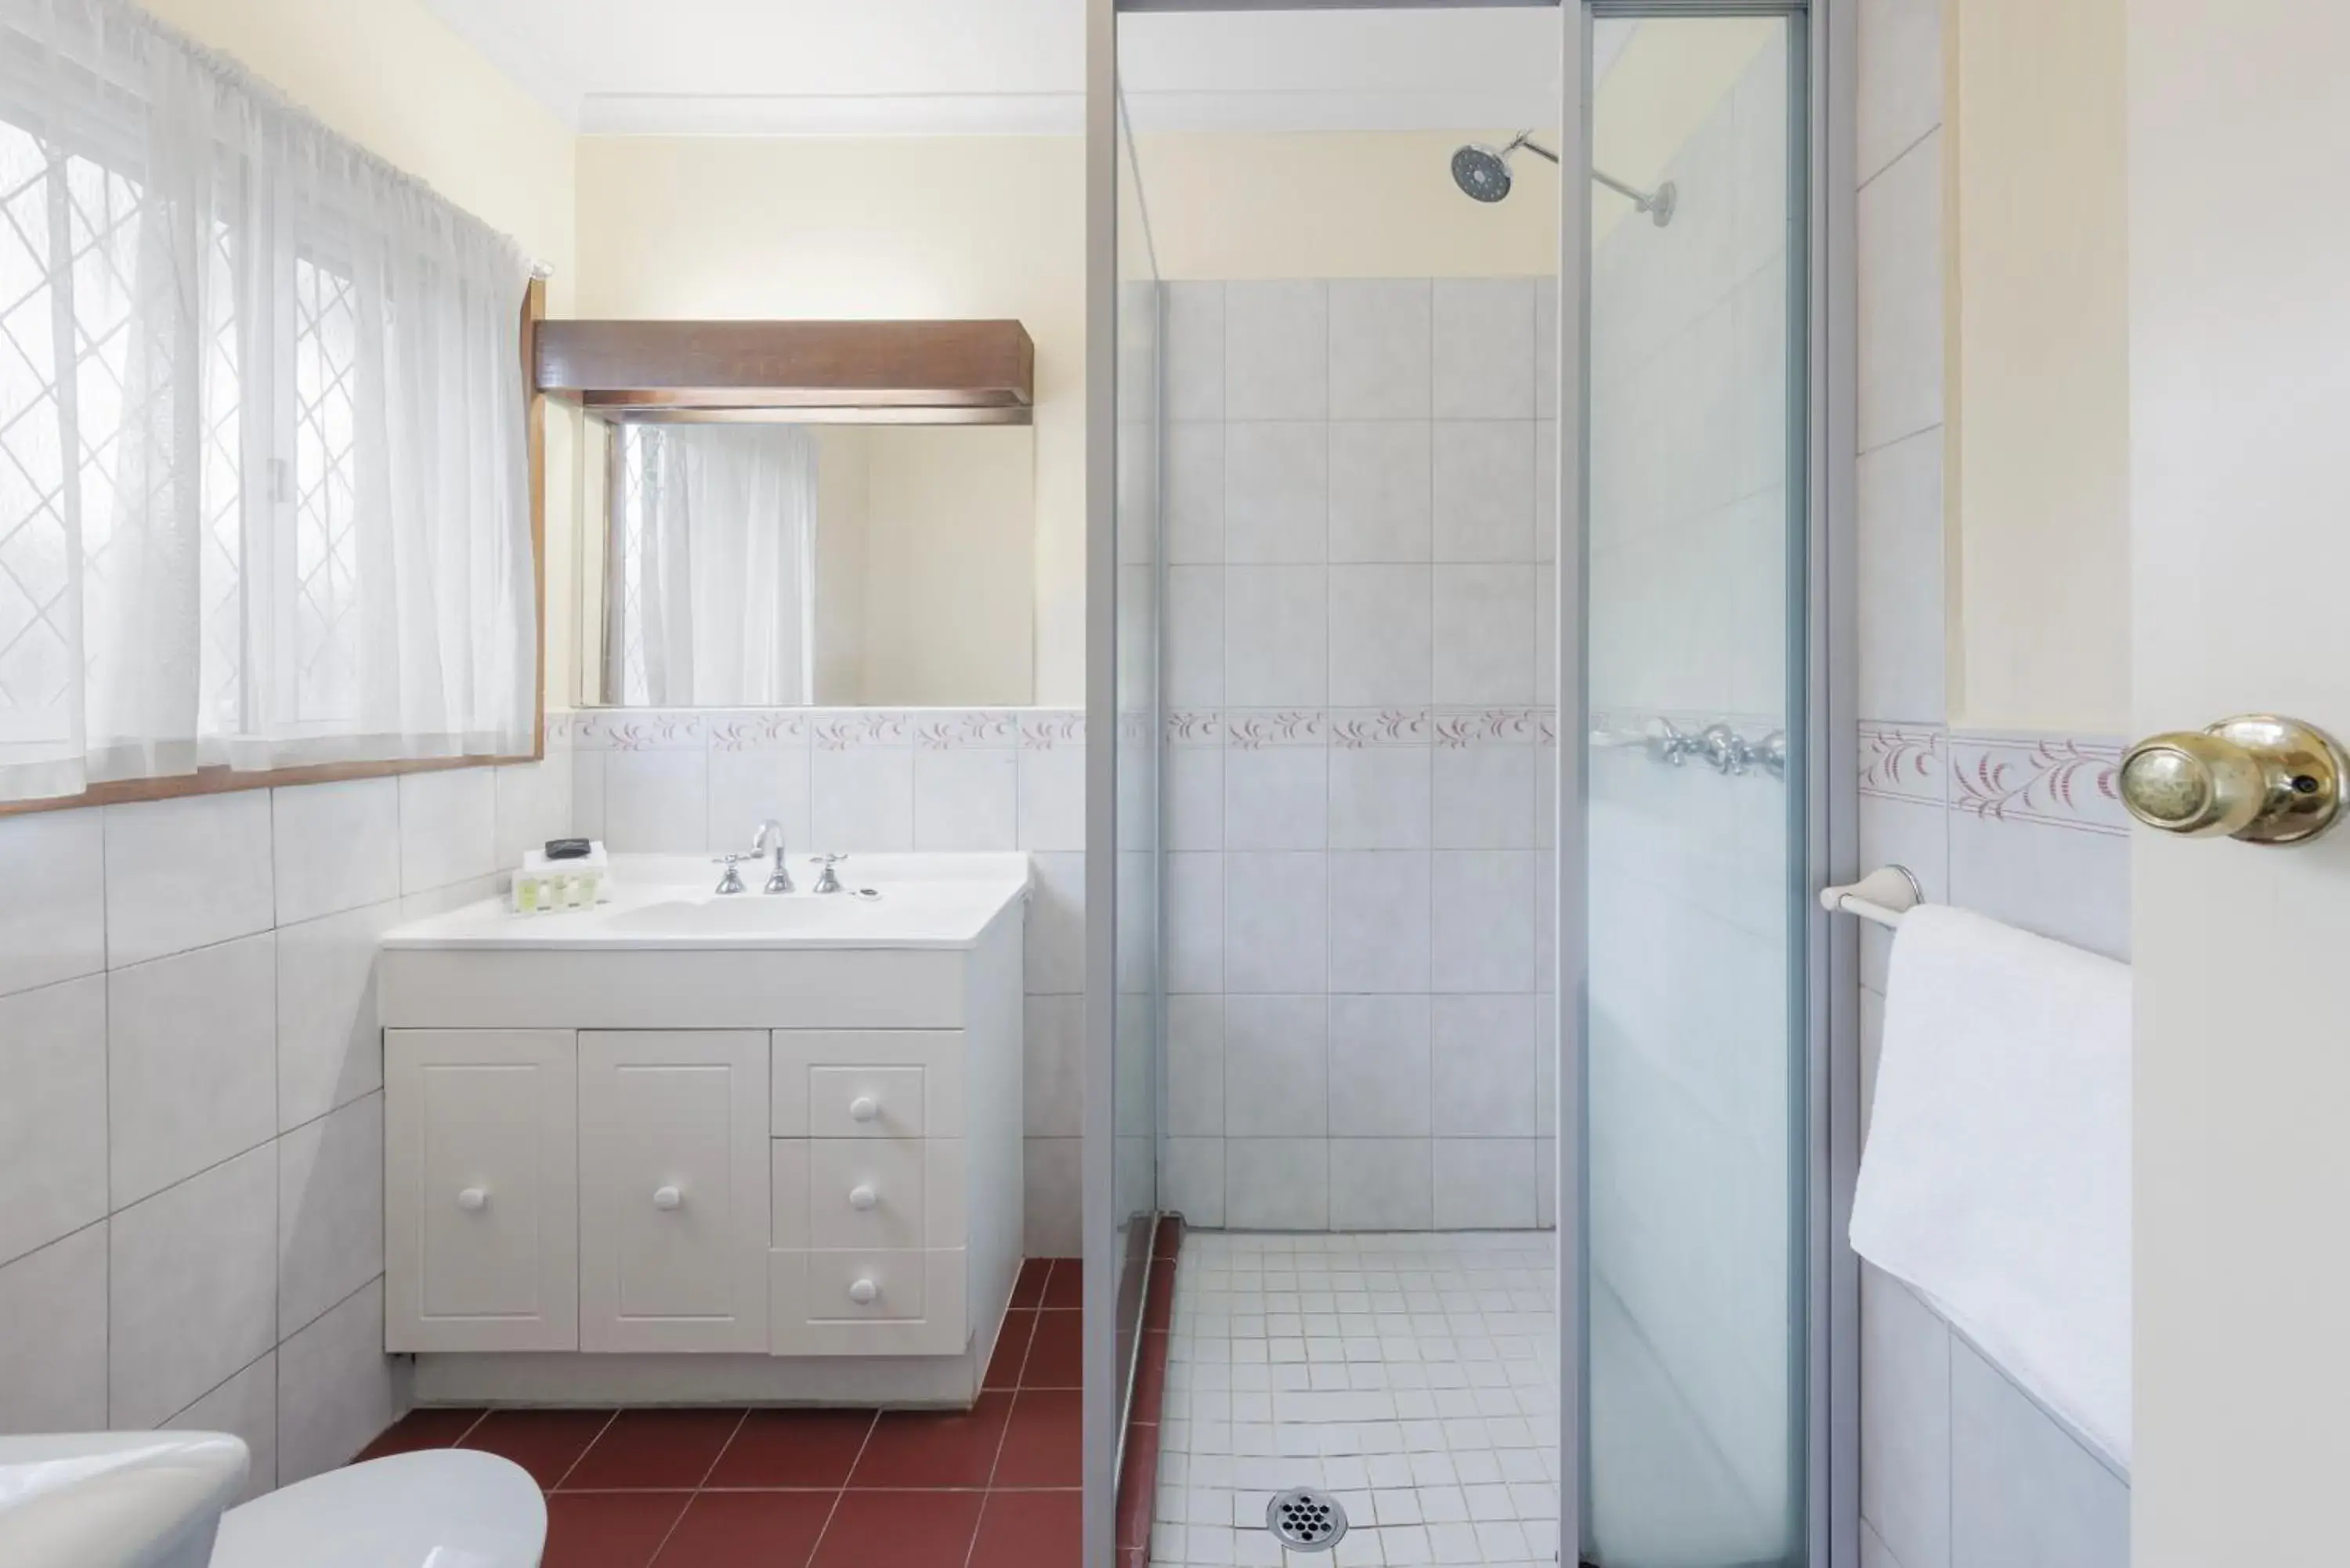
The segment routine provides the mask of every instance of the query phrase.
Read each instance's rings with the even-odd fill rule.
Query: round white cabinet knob
[[[656,1189],[652,1197],[653,1207],[664,1211],[676,1210],[681,1206],[682,1199],[680,1189],[675,1186],[664,1186]]]
[[[874,1121],[879,1114],[880,1107],[878,1099],[870,1096],[860,1096],[851,1101],[848,1109],[852,1120],[861,1123],[868,1123]]]
[[[862,1211],[873,1209],[878,1201],[878,1196],[871,1185],[858,1185],[851,1189],[848,1195],[848,1202],[853,1209]]]
[[[470,1187],[460,1191],[456,1198],[457,1205],[461,1210],[470,1212],[479,1211],[484,1208],[488,1200],[488,1194],[485,1189],[479,1187]]]
[[[879,1298],[879,1288],[871,1279],[859,1278],[848,1286],[847,1293],[850,1300],[858,1305],[869,1304]]]

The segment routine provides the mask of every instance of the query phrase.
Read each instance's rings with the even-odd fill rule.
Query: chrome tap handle
[[[1725,775],[1745,774],[1752,763],[1753,752],[1748,742],[1723,723],[1715,723],[1703,731],[1698,738],[1698,747],[1718,772]]]
[[[731,895],[744,892],[744,886],[736,868],[741,856],[730,853],[713,858],[712,863],[721,864],[725,867],[715,892],[720,895]]]
[[[768,895],[789,894],[796,889],[785,865],[786,849],[784,831],[779,822],[770,819],[762,823],[755,833],[752,847],[754,854],[767,852],[772,846],[773,859],[772,872],[763,889]]]
[[[821,866],[820,875],[811,892],[817,894],[837,894],[843,890],[835,869],[837,863],[849,857],[846,853],[835,853],[810,857],[810,864]]]
[[[1766,773],[1773,778],[1784,779],[1787,769],[1787,739],[1783,730],[1774,730],[1765,736],[1756,748],[1756,757]]]

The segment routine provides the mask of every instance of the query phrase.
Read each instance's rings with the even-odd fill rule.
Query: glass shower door
[[[1583,1551],[1603,1568],[1750,1568],[1804,1561],[1807,1069],[1803,958],[1805,495],[1802,480],[1802,20],[1744,13],[1601,18],[1591,25],[1588,151],[1595,170],[1588,256],[1584,677],[1589,744],[1584,772],[1587,952],[1582,1133],[1586,1294]]]

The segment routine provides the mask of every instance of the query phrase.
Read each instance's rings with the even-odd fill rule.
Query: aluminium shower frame
[[[1859,1151],[1859,934],[1853,921],[1831,921],[1805,892],[1857,874],[1856,365],[1856,0],[1575,0],[1580,24],[1563,26],[1562,81],[1586,82],[1593,17],[1788,16],[1801,23],[1804,136],[1791,189],[1800,194],[1803,293],[1792,298],[1805,349],[1791,367],[1790,405],[1807,411],[1794,472],[1803,475],[1805,524],[1794,541],[1794,580],[1804,583],[1802,750],[1790,759],[1791,808],[1804,858],[1800,884],[1790,890],[1804,935],[1800,1026],[1805,1044],[1804,1454],[1805,1568],[1857,1568],[1859,1561],[1859,1267],[1846,1240]],[[1088,1568],[1136,1568],[1114,1563],[1118,1442],[1112,1259],[1118,1224],[1113,1195],[1117,745],[1117,16],[1120,10],[1302,9],[1353,5],[1550,5],[1547,0],[1087,0],[1087,914],[1082,1223],[1085,1265],[1083,1560]],[[1560,999],[1560,1131],[1582,1124],[1586,785],[1576,736],[1586,733],[1582,638],[1563,628],[1587,625],[1585,584],[1589,203],[1561,202],[1562,297],[1578,306],[1559,311],[1560,426],[1559,477],[1562,537],[1556,685],[1561,711],[1556,831]],[[1561,1542],[1582,1541],[1584,1332],[1579,1293],[1566,1284],[1583,1271],[1581,1164],[1562,1135],[1558,1160]],[[1589,167],[1589,96],[1577,89],[1557,149],[1565,167]]]

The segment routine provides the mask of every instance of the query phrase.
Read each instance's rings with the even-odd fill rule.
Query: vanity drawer
[[[775,1031],[773,1036],[771,1134],[775,1137],[884,1138],[961,1136],[963,1111],[962,1031]]]
[[[783,1248],[906,1250],[925,1246],[928,1147],[918,1140],[858,1139],[775,1140],[772,1152],[774,1246]]]
[[[770,1253],[771,1354],[781,1355],[954,1355],[967,1349],[971,1336],[965,1320],[968,1256],[964,1250],[775,1250]]]
[[[812,1251],[806,1254],[807,1287],[805,1305],[807,1319],[859,1322],[921,1319],[924,1315],[924,1258],[920,1249],[855,1251]]]

